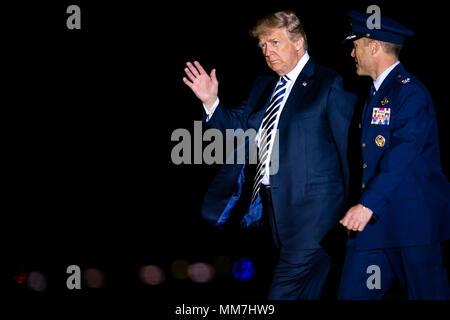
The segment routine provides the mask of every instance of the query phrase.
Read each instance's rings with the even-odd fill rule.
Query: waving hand
[[[218,82],[216,76],[216,70],[213,68],[209,76],[198,61],[194,61],[194,64],[187,62],[187,66],[184,70],[187,76],[183,78],[184,83],[188,86],[201,101],[205,105],[208,110],[212,107],[218,96]]]

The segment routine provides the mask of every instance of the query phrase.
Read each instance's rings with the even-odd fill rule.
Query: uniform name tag
[[[373,108],[373,111],[371,124],[382,125],[389,125],[390,115],[390,108]]]

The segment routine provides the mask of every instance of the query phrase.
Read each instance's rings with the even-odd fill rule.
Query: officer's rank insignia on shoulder
[[[400,81],[404,84],[405,84],[411,81],[412,80],[408,77],[409,78],[406,78]]]
[[[389,125],[390,117],[390,108],[379,108],[375,107],[373,108],[372,119],[371,124],[380,125]]]

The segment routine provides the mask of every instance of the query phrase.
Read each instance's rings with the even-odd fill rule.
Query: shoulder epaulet
[[[399,82],[404,85],[411,82],[412,80],[412,78],[407,74],[398,74],[396,78],[398,82]]]

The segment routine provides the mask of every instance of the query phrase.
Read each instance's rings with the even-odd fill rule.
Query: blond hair
[[[292,41],[298,40],[298,36],[302,36],[304,41],[304,49],[307,50],[307,38],[300,20],[293,11],[289,10],[285,10],[273,13],[272,13],[258,20],[256,24],[250,32],[253,37],[258,38],[262,35],[269,33],[273,29],[286,27],[289,39]]]

